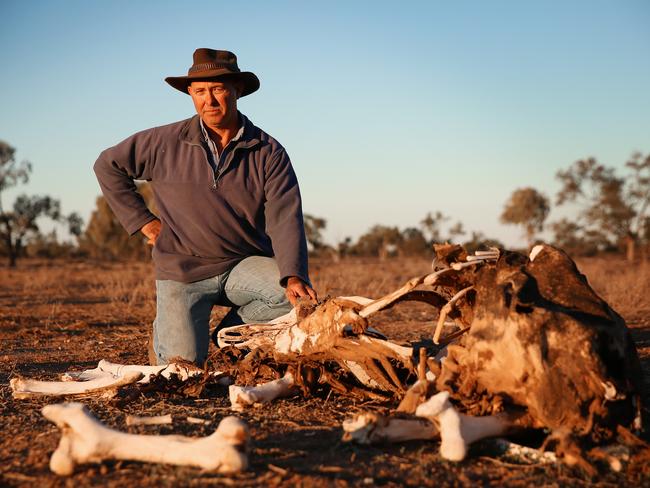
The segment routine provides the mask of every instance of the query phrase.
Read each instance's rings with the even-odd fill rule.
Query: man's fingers
[[[309,295],[312,300],[317,301],[317,295],[314,289],[310,287],[307,287],[307,291]]]
[[[285,293],[288,299],[292,305],[296,305],[295,304],[298,298],[303,297],[308,297],[313,300],[317,300],[317,295],[313,289],[303,283],[299,283],[288,286]]]
[[[297,300],[297,297],[292,290],[287,289],[285,292],[285,294],[287,298],[292,305],[296,305],[295,304]]]

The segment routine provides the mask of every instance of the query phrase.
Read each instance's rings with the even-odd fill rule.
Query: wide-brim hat
[[[178,90],[187,94],[189,85],[194,81],[222,80],[230,80],[239,83],[242,87],[242,93],[238,96],[242,97],[250,94],[259,89],[260,83],[258,78],[253,72],[241,72],[237,64],[237,58],[235,54],[231,52],[223,50],[216,50],[205,48],[198,48],[193,55],[193,65],[189,68],[187,76],[170,77],[164,78],[167,83]]]

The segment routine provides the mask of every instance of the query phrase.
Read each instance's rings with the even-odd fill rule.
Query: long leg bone
[[[212,435],[202,438],[192,438],[175,435],[163,436],[126,434],[106,427],[87,411],[81,403],[69,403],[43,406],[42,412],[45,417],[56,424],[62,431],[62,436],[58,447],[50,459],[50,469],[58,475],[71,475],[76,465],[89,462],[100,462],[106,460],[125,460],[193,466],[222,473],[230,473],[244,470],[247,466],[247,456],[244,451],[248,438],[247,426],[235,417],[227,417],[222,420],[217,429]]]
[[[291,395],[295,391],[293,387],[295,383],[293,375],[288,372],[285,376],[279,379],[253,387],[249,387],[233,385],[229,386],[229,396],[232,410],[237,411],[243,411],[246,407],[251,406],[257,403],[265,403],[284,397]]]
[[[373,412],[365,412],[343,421],[343,441],[352,441],[365,445],[384,442],[399,442],[411,440],[428,440],[438,437],[438,430],[433,423],[425,419],[410,418],[386,417]]]
[[[24,399],[33,397],[44,396],[88,395],[95,394],[110,398],[116,394],[118,388],[125,385],[134,383],[142,378],[142,373],[137,372],[125,372],[123,375],[117,376],[107,372],[101,375],[97,375],[92,379],[88,381],[70,382],[72,381],[46,381],[32,380],[20,378],[14,378],[10,380],[10,385],[13,392],[13,397],[17,399]]]
[[[508,432],[513,428],[513,423],[504,417],[497,416],[473,417],[457,412],[450,402],[448,392],[442,392],[433,396],[416,409],[416,415],[436,422],[439,426],[441,440],[440,453],[443,458],[453,461],[460,461],[464,459],[470,444],[484,438],[499,436]]]
[[[114,396],[119,387],[136,382],[141,383],[149,383],[152,376],[161,375],[166,378],[170,378],[173,373],[184,381],[192,377],[205,374],[202,369],[189,365],[174,363],[156,366],[134,365],[126,365],[114,363],[104,360],[100,360],[96,368],[80,372],[68,372],[62,375],[62,381],[44,381],[19,378],[14,378],[10,382],[14,398],[22,399],[39,396],[100,395],[107,398]],[[218,381],[223,384],[230,385],[230,378],[226,377]],[[210,376],[221,376],[221,372],[210,372]]]
[[[109,373],[115,376],[120,376],[128,372],[140,372],[143,376],[139,383],[144,384],[149,383],[152,376],[160,375],[168,379],[174,374],[184,381],[195,376],[200,376],[204,374],[204,370],[191,364],[185,364],[171,363],[163,365],[152,366],[144,365],[127,365],[115,363],[105,360],[100,360],[97,367],[93,369],[80,372],[68,372],[61,376],[63,381],[87,381],[104,376]],[[223,373],[218,372],[210,372],[210,376],[218,376]]]

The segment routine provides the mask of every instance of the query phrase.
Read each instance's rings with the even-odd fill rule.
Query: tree
[[[339,257],[343,257],[347,256],[352,253],[353,248],[352,237],[346,236],[342,241],[338,243],[337,248],[337,253]]]
[[[402,240],[402,235],[397,227],[391,227],[380,225],[375,225],[365,234],[361,236],[352,249],[353,253],[358,255],[373,256],[378,256],[383,260],[388,256],[396,253]]]
[[[458,221],[449,229],[450,241],[454,242],[459,240],[460,236],[467,234],[462,223],[463,222]]]
[[[595,230],[587,231],[580,225],[577,222],[564,218],[559,221],[550,224],[550,226],[554,234],[553,242],[555,246],[562,248],[563,250],[572,255],[592,256],[607,247],[607,240],[604,234]]]
[[[306,238],[313,251],[317,252],[325,246],[322,235],[322,231],[326,229],[327,223],[325,219],[306,214],[304,216],[304,222]]]
[[[410,256],[426,254],[430,250],[427,241],[421,230],[413,227],[410,227],[403,230],[401,239],[398,248],[400,255]]]
[[[78,225],[81,219],[76,214],[66,217],[61,215],[60,202],[49,196],[28,196],[22,193],[14,202],[11,210],[5,210],[0,197],[0,237],[6,251],[10,267],[15,267],[18,258],[21,254],[26,240],[39,234],[38,220],[43,216],[55,221],[64,221]],[[15,158],[15,149],[5,142],[0,140],[0,196],[1,192],[20,183],[24,184],[28,182],[33,166],[27,161],[17,162]]]
[[[103,196],[99,196],[96,200],[96,208],[92,213],[87,228],[79,240],[81,250],[96,259],[118,260],[141,259],[148,259],[151,253],[150,248],[146,243],[146,239],[139,233],[131,236],[124,229]],[[138,184],[138,191],[154,215],[156,211],[153,201],[153,193],[149,183]]]
[[[628,258],[633,259],[636,244],[648,241],[644,238],[646,222],[650,215],[650,155],[644,156],[640,153],[634,153],[625,165],[629,171],[627,175],[622,177],[618,176],[614,168],[601,165],[594,157],[577,161],[565,171],[559,171],[556,176],[563,185],[557,195],[557,205],[573,203],[579,206],[578,222],[584,235],[601,236],[602,246],[611,247],[626,243]]]
[[[443,241],[441,234],[442,231],[441,224],[450,219],[439,211],[434,213],[428,212],[424,219],[420,223],[423,230],[429,236],[429,244],[438,243]]]
[[[532,187],[526,187],[515,190],[506,203],[502,214],[500,218],[501,222],[508,224],[519,225],[523,227],[525,231],[525,235],[529,246],[533,244],[534,238],[536,233],[543,230],[544,224],[550,209],[549,203],[547,198]]]

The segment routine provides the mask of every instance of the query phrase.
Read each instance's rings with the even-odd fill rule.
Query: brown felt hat
[[[169,77],[165,78],[166,82],[181,92],[188,93],[188,88],[192,81],[202,81],[222,79],[226,79],[237,81],[242,84],[243,90],[239,97],[248,95],[254,92],[259,88],[260,84],[259,80],[255,74],[251,72],[241,72],[237,64],[237,58],[235,54],[231,52],[222,50],[215,50],[207,48],[198,48],[193,55],[193,65],[189,68],[187,76]]]

